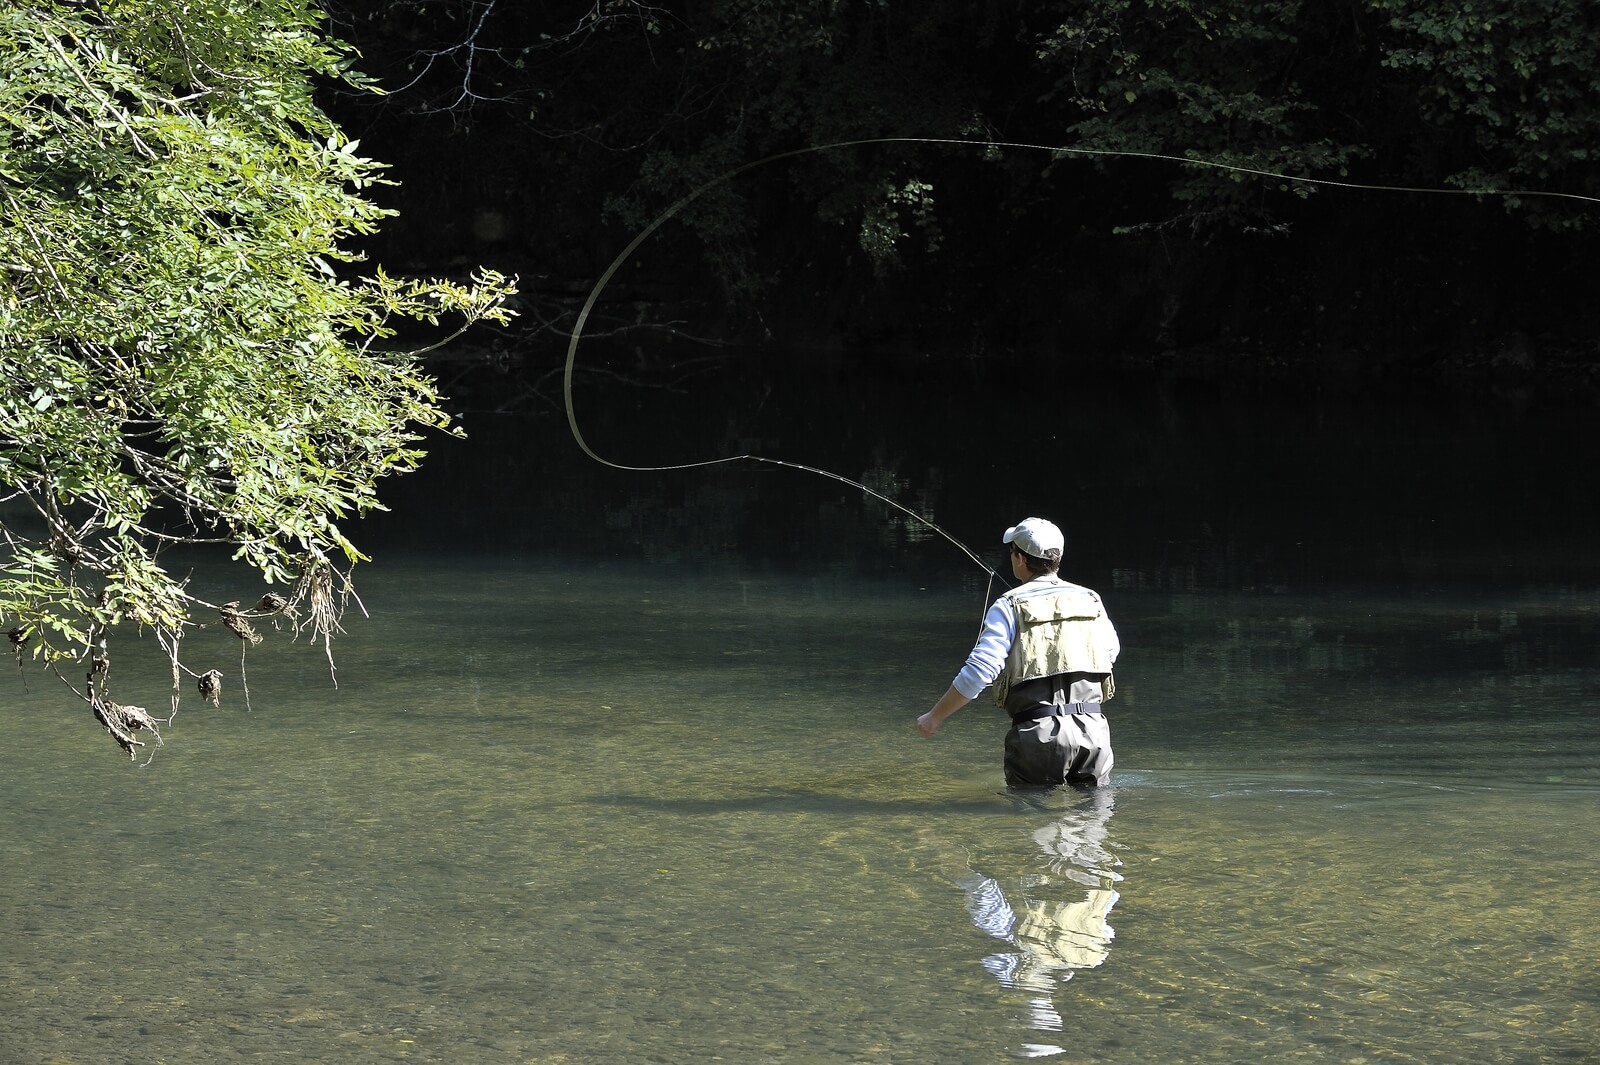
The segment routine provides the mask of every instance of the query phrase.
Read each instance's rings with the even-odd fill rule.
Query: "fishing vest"
[[[1103,699],[1109,699],[1115,690],[1111,677],[1114,659],[1113,648],[1105,637],[1111,624],[1097,592],[1047,574],[1000,595],[1012,609],[1017,625],[1006,666],[993,688],[997,704],[1004,707],[1011,686],[1022,681],[1068,673],[1100,674]]]

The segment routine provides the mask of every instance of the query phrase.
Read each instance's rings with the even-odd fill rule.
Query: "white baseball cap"
[[[1012,544],[1027,554],[1039,558],[1045,558],[1049,550],[1064,551],[1064,535],[1056,525],[1042,518],[1030,517],[1006,531],[1002,542]]]

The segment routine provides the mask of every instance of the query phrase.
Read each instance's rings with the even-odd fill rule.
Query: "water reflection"
[[[1012,792],[1012,798],[1029,816],[1034,853],[1030,866],[1002,878],[972,869],[957,881],[965,893],[967,910],[976,927],[1007,946],[982,958],[982,964],[1004,987],[1022,994],[1023,1026],[1038,1034],[1018,1048],[1025,1057],[1046,1057],[1066,1052],[1053,1040],[1066,1026],[1055,1000],[1056,990],[1079,970],[1098,967],[1107,960],[1114,935],[1108,916],[1120,897],[1120,862],[1109,848],[1109,822],[1115,803],[1113,787],[1090,789],[1059,789],[1048,792]]]
[[[333,689],[318,649],[265,643],[249,659],[254,711],[185,709],[152,766],[138,771],[83,730],[81,709],[41,684],[7,697],[24,749],[0,773],[0,926],[15,932],[0,953],[0,1063],[231,1065],[272,1053],[317,1065],[704,1062],[786,1065],[998,1062],[1020,1053],[1073,1062],[1482,1062],[1495,1065],[1594,1060],[1600,894],[1589,889],[1600,830],[1600,601],[1591,590],[1445,598],[1335,588],[1302,597],[1119,592],[1131,669],[1116,704],[1120,764],[1112,790],[1001,794],[998,710],[929,745],[907,735],[907,691],[946,681],[950,643],[968,638],[984,597],[954,590],[611,565],[602,602],[591,570],[561,558],[547,564],[385,559],[365,591],[372,618],[352,627]],[[147,668],[150,691],[169,683],[159,654]],[[1527,667],[1512,669],[1499,648],[1525,646]]]

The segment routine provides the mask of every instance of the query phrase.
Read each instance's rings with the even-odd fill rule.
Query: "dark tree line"
[[[1150,360],[1199,349],[1250,365],[1468,368],[1516,375],[1544,358],[1588,380],[1597,322],[1589,308],[1600,177],[1591,156],[1600,124],[1600,18],[1587,0],[1332,0],[990,0],[720,0],[652,6],[632,0],[534,4],[495,0],[329,0],[333,33],[354,42],[389,96],[332,102],[347,129],[395,166],[397,219],[381,251],[432,268],[460,257],[522,271],[534,314],[557,335],[575,300],[629,238],[673,201],[750,162],[819,145],[852,146],[795,155],[709,188],[646,246],[618,284],[642,320],[684,319],[687,332],[995,357],[1011,352],[1067,365],[1103,358]],[[1022,144],[1033,148],[863,142],[883,137]]]

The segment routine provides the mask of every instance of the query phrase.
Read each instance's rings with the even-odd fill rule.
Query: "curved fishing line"
[[[569,343],[563,378],[563,396],[569,427],[580,448],[593,460],[608,467],[629,472],[660,472],[698,468],[741,461],[752,461],[813,473],[851,486],[909,516],[946,539],[994,579],[1000,576],[964,544],[928,518],[860,482],[836,473],[807,465],[750,454],[735,455],[683,464],[655,466],[630,466],[609,461],[598,454],[588,445],[577,424],[572,389],[576,353],[586,321],[600,294],[621,266],[647,238],[685,206],[709,190],[750,169],[787,158],[809,153],[852,146],[912,139],[908,138],[880,138],[842,142],[786,151],[741,165],[703,184],[679,199],[642,229],[612,261],[591,290],[575,322]],[[978,142],[954,141],[953,143],[970,144]]]
[[[1537,190],[1453,188],[1391,185],[1376,183],[1365,183],[1294,175],[1211,160],[1132,150],[1061,147],[1009,142],[984,142],[955,139],[885,138],[886,141],[980,145],[988,147],[1028,149],[1087,156],[1138,158],[1218,169],[1250,175],[1310,185],[1351,190],[1420,194],[1486,196],[1509,198],[1532,197],[1567,199],[1600,204],[1600,198],[1576,193]],[[874,143],[867,141],[847,143]]]
[[[864,484],[838,474],[806,465],[747,453],[675,465],[635,466],[616,463],[599,456],[588,444],[577,423],[572,393],[576,354],[588,318],[599,297],[618,270],[652,234],[697,197],[747,171],[785,159],[818,152],[877,144],[925,144],[1046,151],[1056,155],[1133,158],[1212,168],[1272,179],[1325,187],[1394,193],[1559,198],[1600,204],[1600,198],[1573,193],[1524,190],[1457,189],[1370,184],[1286,174],[1222,162],[1151,152],[1052,146],[1015,142],[967,140],[958,138],[882,137],[842,141],[788,150],[740,165],[706,182],[678,199],[633,237],[598,278],[578,314],[569,341],[563,377],[563,397],[569,427],[580,450],[601,465],[628,472],[661,472],[699,468],[742,461],[758,462],[812,473],[849,485],[915,519],[953,544],[993,578],[1000,576],[965,545],[929,519]]]

